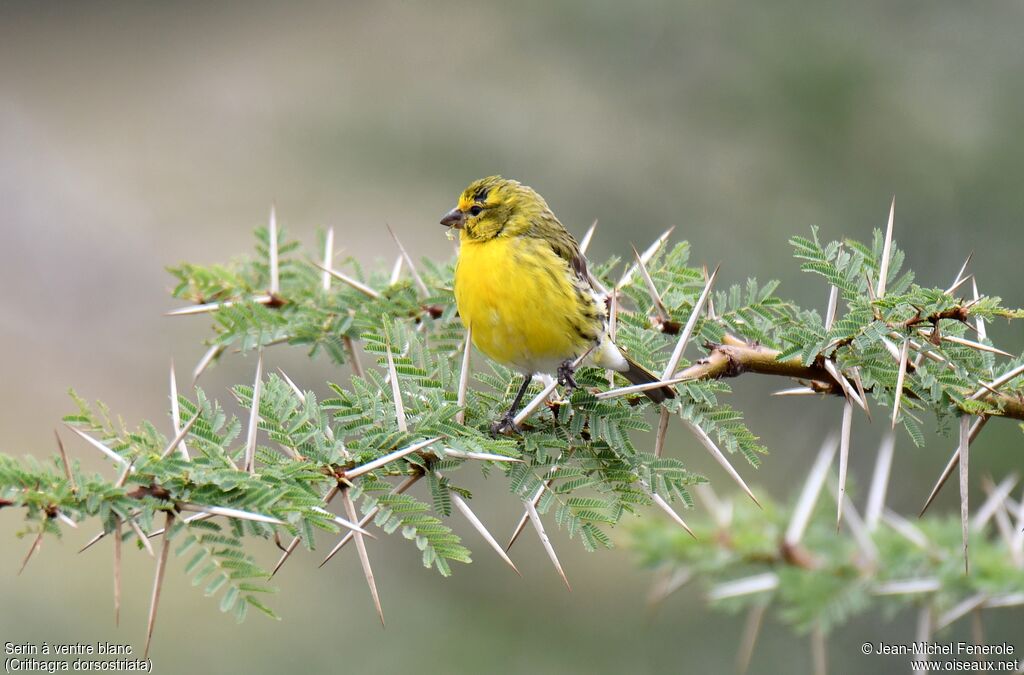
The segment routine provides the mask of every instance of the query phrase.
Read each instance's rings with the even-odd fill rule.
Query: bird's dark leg
[[[526,374],[509,410],[503,417],[493,423],[490,430],[494,434],[500,434],[506,431],[518,432],[520,431],[514,420],[516,413],[522,402],[524,396],[529,387],[532,380],[532,374]]]
[[[566,360],[560,364],[557,370],[557,379],[560,386],[566,387],[566,396],[569,396],[579,386],[574,378],[575,369],[572,360]]]

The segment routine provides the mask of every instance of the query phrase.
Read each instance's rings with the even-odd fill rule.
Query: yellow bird
[[[559,384],[570,389],[575,388],[572,361],[589,350],[592,363],[623,374],[633,384],[657,382],[658,378],[624,355],[608,337],[605,299],[596,292],[578,244],[551,211],[544,199],[532,188],[496,175],[472,182],[461,195],[457,205],[440,220],[442,225],[460,230],[460,246],[455,274],[455,297],[462,322],[471,331],[474,345],[489,357],[524,374],[524,379],[509,411],[491,427],[495,434],[515,429],[514,416],[535,373],[557,374]],[[667,386],[644,391],[657,404],[675,395]]]

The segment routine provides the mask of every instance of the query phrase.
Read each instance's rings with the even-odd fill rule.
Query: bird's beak
[[[440,224],[449,227],[461,230],[465,220],[465,215],[461,210],[456,207],[450,211],[440,220]]]

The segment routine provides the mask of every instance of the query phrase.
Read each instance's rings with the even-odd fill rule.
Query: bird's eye
[[[481,212],[483,210],[481,206],[477,205],[473,205],[469,210],[469,213],[473,216],[478,216]]]

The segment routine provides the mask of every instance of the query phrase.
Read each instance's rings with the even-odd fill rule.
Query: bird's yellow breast
[[[526,373],[553,372],[558,364],[585,351],[601,334],[602,322],[595,302],[590,294],[581,290],[565,260],[557,255],[544,240],[530,237],[497,237],[484,241],[475,241],[463,238],[455,275],[455,296],[462,323],[471,328],[474,345],[490,358]]]

